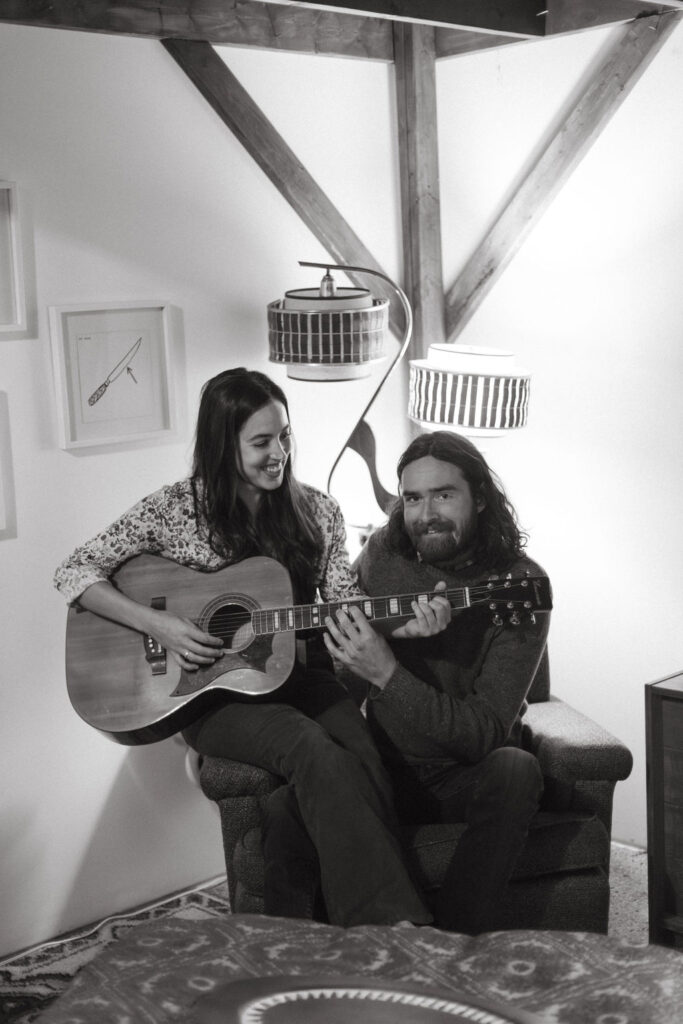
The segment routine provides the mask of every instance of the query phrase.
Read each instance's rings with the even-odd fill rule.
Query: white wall
[[[65,554],[142,495],[186,472],[197,394],[204,379],[225,366],[243,364],[270,372],[286,388],[299,441],[298,475],[319,487],[377,379],[322,388],[293,381],[266,361],[265,304],[289,287],[311,283],[297,259],[325,259],[324,252],[157,42],[4,25],[0,30],[0,177],[19,182],[26,230],[26,258],[33,322],[25,337],[0,341],[0,392],[7,394],[12,450],[17,536],[0,540],[2,628],[2,889],[0,955],[222,871],[218,816],[184,777],[182,750],[173,740],[143,748],[120,748],[82,724],[67,703],[63,672],[64,606],[51,585],[52,570]],[[682,495],[675,450],[682,423],[674,392],[680,373],[681,298],[674,279],[681,264],[683,119],[677,100],[683,75],[679,29],[545,217],[463,335],[463,342],[512,346],[534,371],[531,425],[489,452],[532,534],[530,549],[552,572],[556,595],[552,650],[555,690],[628,741],[638,759],[632,780],[618,787],[615,833],[621,839],[645,842],[642,688],[646,681],[683,667],[676,629],[682,608],[676,585],[682,567],[676,513]],[[400,278],[397,163],[393,134],[392,68],[382,64],[223,49],[222,55],[389,273]],[[602,32],[443,62],[438,72],[446,277],[450,282],[559,107],[610,35]],[[188,416],[178,443],[75,455],[58,449],[47,306],[136,299],[169,301],[182,311],[185,353],[178,370]],[[392,487],[392,466],[406,436],[400,378],[378,402],[373,420],[381,439],[383,482]],[[334,486],[350,521],[367,522],[374,512],[364,468],[350,455]]]

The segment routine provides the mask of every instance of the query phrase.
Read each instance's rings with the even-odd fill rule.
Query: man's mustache
[[[418,524],[415,528],[416,533],[421,536],[426,534],[430,531],[438,533],[449,533],[455,536],[451,527],[445,523],[436,523],[432,522],[424,525]]]

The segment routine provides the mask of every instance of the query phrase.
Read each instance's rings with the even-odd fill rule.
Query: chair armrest
[[[545,776],[565,782],[573,782],[579,780],[622,780],[628,777],[634,761],[630,750],[611,734],[589,718],[559,699],[551,697],[549,701],[530,704],[523,718],[523,740],[525,748],[535,754]]]
[[[201,763],[199,779],[202,790],[207,797],[218,802],[227,798],[261,797],[267,795],[283,784],[283,779],[261,767],[225,758],[204,756]]]

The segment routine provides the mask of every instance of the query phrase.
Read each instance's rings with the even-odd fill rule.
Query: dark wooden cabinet
[[[647,779],[649,923],[649,941],[683,949],[683,672],[646,685],[645,690]]]

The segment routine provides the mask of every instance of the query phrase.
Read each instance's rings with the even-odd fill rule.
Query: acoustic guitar
[[[356,604],[378,627],[413,617],[411,601],[429,601],[431,593],[353,599],[330,603],[292,605],[292,590],[288,572],[278,561],[265,557],[254,557],[215,572],[198,572],[157,555],[143,554],[130,559],[110,578],[113,585],[133,600],[192,620],[204,631],[222,639],[225,653],[211,665],[186,673],[152,637],[86,610],[73,607],[68,612],[66,638],[66,670],[68,695],[76,711],[86,722],[122,744],[136,745],[164,739],[193,721],[208,708],[213,694],[224,691],[254,696],[272,693],[287,679],[294,665],[296,631],[324,629],[325,618]],[[454,611],[485,605],[498,625],[505,615],[515,625],[524,616],[552,609],[549,579],[540,577],[495,578],[472,587],[453,589],[445,592]]]

